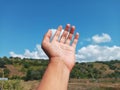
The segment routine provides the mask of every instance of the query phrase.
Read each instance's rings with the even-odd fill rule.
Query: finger
[[[72,39],[75,29],[75,26],[72,26],[68,37],[66,41],[66,44],[70,45],[70,43]]]
[[[64,43],[67,37],[69,32],[70,24],[67,24],[63,33],[60,40],[61,43]]]
[[[79,35],[79,34],[80,33],[76,33],[75,37],[72,44],[72,45],[75,49],[78,41]]]
[[[43,43],[49,43],[50,41],[51,35],[52,37],[52,32],[53,31],[49,30],[48,31],[45,35],[43,39]]]
[[[55,33],[54,38],[53,36],[53,40],[54,40],[58,41],[58,39],[62,30],[62,26],[59,26]]]

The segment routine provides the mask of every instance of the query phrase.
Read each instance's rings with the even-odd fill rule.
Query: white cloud
[[[36,45],[36,47],[34,51],[29,51],[31,50],[26,49],[24,54],[17,54],[13,52],[10,52],[10,56],[15,57],[26,58],[39,59],[48,59],[47,55],[45,54],[41,47],[41,45]]]
[[[87,45],[89,46],[83,47],[77,51],[79,52],[76,54],[76,58],[78,62],[89,62],[98,61],[102,61],[111,60],[120,59],[120,47],[118,46],[111,46],[113,47],[106,46],[92,45]]]
[[[118,46],[111,46],[113,47],[105,46],[93,45],[89,45],[85,47],[83,47],[80,49],[78,51],[76,55],[76,60],[79,62],[89,62],[98,61],[102,61],[111,60],[120,59],[120,47]],[[26,49],[24,54],[17,54],[13,52],[10,52],[10,56],[15,57],[25,58],[40,59],[48,59],[48,58],[44,52],[41,48],[41,47],[40,45],[36,45],[36,50],[32,51],[31,51],[27,49]]]
[[[96,35],[92,37],[93,42],[98,43],[110,42],[111,40],[111,39],[110,35],[104,33],[101,35]]]
[[[10,52],[10,56],[14,57],[18,57],[23,58],[25,57],[21,54],[17,54],[12,51]]]
[[[115,45],[111,47],[107,46],[93,45],[90,45],[83,47],[80,49],[78,51],[76,55],[76,60],[79,62],[89,62],[98,61],[102,61],[111,60],[120,59],[120,46],[115,46]],[[37,46],[36,44],[36,47],[34,51],[31,51],[27,49],[25,50],[24,54],[17,54],[14,52],[10,52],[10,56],[15,57],[25,58],[40,59],[48,59],[47,55],[44,52],[41,47],[42,46],[38,44]],[[102,34],[101,36],[97,35],[93,36],[91,40],[90,39],[89,37],[88,41],[94,40],[93,41],[96,43],[108,42],[111,41],[111,37],[107,34]],[[56,30],[57,29],[51,29],[53,33],[52,36],[53,36]],[[84,42],[80,42],[81,44]]]

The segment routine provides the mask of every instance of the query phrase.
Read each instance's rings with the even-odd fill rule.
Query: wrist
[[[59,57],[54,57],[50,58],[49,66],[50,65],[54,66],[54,68],[60,68],[64,70],[66,72],[70,73],[71,69],[70,71],[69,69],[66,64],[65,64],[63,59]]]

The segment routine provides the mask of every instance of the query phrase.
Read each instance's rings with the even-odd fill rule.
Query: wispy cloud
[[[93,42],[96,43],[101,43],[110,42],[111,40],[111,38],[109,34],[103,33],[102,35],[98,35],[98,34],[93,36],[92,39]]]
[[[84,40],[90,42],[91,40],[91,38],[88,38]]]

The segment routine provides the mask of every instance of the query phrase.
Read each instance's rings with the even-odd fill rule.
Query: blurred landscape
[[[112,60],[110,61],[105,61],[87,62],[86,63],[84,62],[80,63],[76,62],[75,66],[72,71],[70,75],[68,90],[120,90],[120,60]],[[5,81],[1,80],[0,83],[0,88],[4,88],[4,90],[36,90],[37,87],[42,77],[47,66],[49,61],[47,60],[29,59],[25,58],[23,59],[16,57],[17,58],[9,57],[11,58],[3,57],[1,58],[0,59],[0,78],[7,78],[9,79]]]

